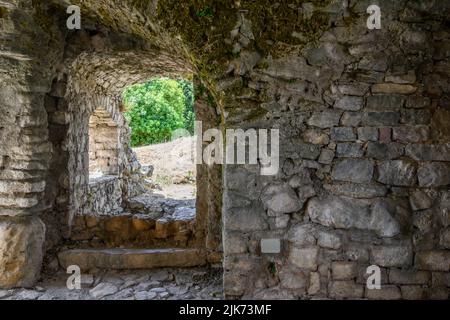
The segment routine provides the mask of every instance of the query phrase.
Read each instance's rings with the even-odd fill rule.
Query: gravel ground
[[[94,274],[82,275],[82,289],[68,290],[66,283],[70,275],[62,272],[50,277],[46,277],[33,288],[27,289],[0,290],[0,300],[215,300],[222,299],[222,270],[218,269],[195,268],[181,269],[166,268],[150,270],[98,271]]]

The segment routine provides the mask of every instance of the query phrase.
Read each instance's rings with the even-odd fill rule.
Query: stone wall
[[[118,175],[118,169],[119,133],[117,124],[113,121],[107,111],[103,108],[99,108],[94,111],[89,120],[89,166],[90,180],[96,176],[111,175]]]
[[[225,172],[224,229],[224,290],[228,297],[291,299],[299,298],[448,299],[450,256],[448,237],[449,230],[450,140],[448,129],[450,122],[448,109],[450,32],[444,18],[439,20],[438,2],[428,8],[432,20],[426,20],[424,12],[410,1],[405,9],[399,2],[381,2],[384,28],[374,31],[367,30],[365,20],[366,1],[357,1],[348,10],[334,7],[330,17],[333,26],[321,33],[318,41],[300,46],[291,46],[282,53],[262,55],[239,42],[239,57],[232,62],[234,80],[227,78],[226,83],[242,83],[241,101],[230,106],[227,126],[237,127],[280,128],[280,171],[273,177],[259,176],[259,166],[227,166]],[[382,290],[366,289],[366,270],[371,264],[381,267]],[[260,253],[262,239],[279,239],[282,251],[278,254]],[[254,105],[255,115],[249,116],[245,104]],[[249,21],[246,31],[255,37]],[[355,19],[349,25],[346,16]]]
[[[75,36],[58,36],[44,52],[35,39],[50,39],[49,33],[61,34],[53,26],[59,23],[40,19],[51,15],[17,1],[8,6],[2,25],[9,37],[2,38],[2,68],[6,70],[5,87],[0,95],[2,144],[0,180],[7,187],[0,197],[2,227],[10,230],[15,224],[44,233],[36,218],[30,216],[49,207],[43,217],[50,235],[58,229],[53,222],[60,212],[74,209],[68,207],[69,193],[61,194],[56,185],[70,186],[69,172],[74,164],[69,146],[46,132],[63,131],[89,113],[67,117],[69,102],[81,107],[95,95],[114,102],[126,85],[156,74],[179,74],[187,69],[196,74],[207,92],[201,104],[211,115],[211,126],[220,123],[221,128],[280,128],[280,170],[276,176],[260,176],[258,165],[227,165],[220,169],[203,167],[198,170],[202,182],[212,182],[207,201],[199,202],[204,211],[198,232],[211,247],[215,257],[223,241],[224,291],[228,298],[320,298],[447,299],[449,294],[450,127],[449,4],[445,1],[332,0],[302,1],[217,1],[207,2],[211,16],[191,15],[205,8],[203,1],[180,1],[147,2],[120,0],[78,1],[84,14],[103,26],[90,29],[106,32],[80,32]],[[37,266],[38,253],[27,257],[12,276],[1,280],[0,285],[31,283],[33,279],[18,280],[30,265]],[[374,263],[382,270],[382,290],[368,290],[365,285],[366,268]],[[378,4],[382,11],[382,30],[367,30],[367,10],[370,4]],[[265,239],[279,239],[282,251],[277,254],[262,253],[260,242]],[[56,72],[55,61],[66,61],[61,57],[63,47],[72,67],[72,74],[62,67]],[[47,169],[51,148],[56,158],[69,161],[69,166],[58,166],[54,159]],[[68,100],[59,98],[68,81],[73,94]],[[39,244],[43,237],[25,239],[29,249]],[[64,21],[64,10],[59,6],[50,13]],[[4,246],[0,246],[0,268],[7,263]],[[37,50],[18,47],[18,38]],[[30,20],[31,30],[16,22]],[[222,217],[216,213],[222,207]]]

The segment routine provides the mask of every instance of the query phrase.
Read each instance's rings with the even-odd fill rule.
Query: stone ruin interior
[[[450,2],[435,0],[396,0],[224,1],[50,0],[0,0],[0,299],[72,299],[81,298],[142,299],[194,298],[259,299],[449,299],[450,277]],[[146,182],[147,176],[130,145],[130,129],[123,114],[123,89],[133,84],[142,83],[154,77],[192,77],[195,90],[195,115],[205,129],[280,129],[280,167],[276,175],[260,176],[260,165],[197,165],[197,192],[195,203],[156,197]],[[80,293],[45,287],[52,275],[61,274],[67,279],[67,268],[74,265],[81,267],[84,290]],[[382,27],[378,31],[367,28],[367,7],[376,3],[382,11]],[[69,4],[81,7],[81,29],[69,30],[67,24]],[[375,265],[381,272],[381,289],[367,288],[367,267]],[[279,251],[268,251],[264,244],[280,244]]]

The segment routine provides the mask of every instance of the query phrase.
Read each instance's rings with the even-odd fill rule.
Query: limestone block
[[[15,220],[0,219],[0,288],[25,287],[33,286],[39,277],[40,273],[43,256],[43,252],[42,248],[45,238],[45,224],[37,217],[28,217]]]
[[[261,199],[265,207],[266,208],[278,214],[289,213],[295,212],[301,209],[303,205],[305,199],[302,200],[298,198],[294,190],[287,184],[278,184],[276,185],[270,185],[264,189],[262,195]]]
[[[424,270],[441,271],[448,272],[450,269],[450,250],[431,250],[429,251],[425,251],[417,252],[415,258],[415,263],[420,270]]]
[[[400,119],[400,114],[397,112],[386,111],[382,112],[365,112],[362,118],[362,124],[365,126],[394,126],[398,124]]]
[[[340,299],[358,299],[363,297],[364,293],[364,286],[355,283],[355,281],[331,281],[329,287],[329,294],[331,298]]]
[[[333,127],[338,125],[340,117],[341,117],[341,112],[334,110],[326,110],[319,113],[314,113],[310,119],[308,121],[308,125],[317,127],[322,128],[328,128]]]
[[[428,140],[429,136],[429,131],[430,131],[428,126],[422,126],[402,126],[393,128],[393,140],[402,142],[411,143],[415,143],[422,142]]]
[[[401,284],[410,285],[427,284],[431,280],[431,276],[430,272],[426,271],[410,271],[393,268],[389,272],[389,282],[393,284]]]
[[[366,289],[366,293],[365,297],[368,299],[381,300],[397,300],[402,298],[400,289],[396,286],[388,285],[383,285],[382,284],[381,289]]]
[[[349,280],[357,277],[358,273],[357,265],[355,262],[339,261],[335,261],[331,263],[332,276],[334,280]]]
[[[413,163],[408,161],[400,160],[394,160],[392,161],[383,161],[378,164],[377,169],[377,181],[385,184],[397,186],[411,186],[415,184],[416,177],[415,176],[416,170]]]
[[[292,246],[289,255],[289,260],[291,263],[299,268],[303,269],[316,270],[317,268],[317,260],[319,251],[318,247],[314,247],[298,248]]]
[[[372,93],[390,93],[407,94],[411,94],[417,91],[417,87],[414,86],[409,84],[401,84],[387,83],[383,83],[381,84],[376,84],[371,87]]]
[[[374,142],[370,141],[367,146],[367,155],[368,157],[381,160],[394,159],[398,158],[404,154],[404,146],[399,143],[386,143]]]
[[[373,246],[371,249],[371,261],[372,263],[381,267],[395,267],[410,266],[412,263],[413,254],[411,245],[394,245],[392,246]]]
[[[385,95],[379,94],[381,95],[374,95],[367,98],[367,102],[365,110],[372,111],[396,111],[401,109],[404,104],[405,98],[399,95]]]
[[[344,96],[336,101],[334,107],[338,109],[354,111],[356,111],[360,110],[363,106],[363,100],[361,97],[353,96]]]
[[[368,182],[372,179],[374,166],[372,161],[368,160],[356,159],[344,159],[334,165],[332,173],[332,179],[336,180],[360,183]]]
[[[358,139],[362,141],[377,141],[378,139],[378,131],[376,128],[370,127],[359,127],[357,130],[358,135]]]
[[[405,150],[405,154],[415,160],[424,161],[450,161],[450,144],[435,145],[423,144],[409,144]]]
[[[417,172],[419,184],[419,186],[424,187],[438,187],[448,185],[450,184],[450,165],[445,163],[437,162],[433,162],[431,163],[425,163],[420,166]]]

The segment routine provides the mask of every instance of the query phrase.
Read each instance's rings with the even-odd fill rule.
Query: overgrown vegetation
[[[132,131],[131,136],[131,142],[132,146],[140,146],[169,141],[174,130],[179,129],[186,129],[193,135],[195,118],[193,107],[194,101],[193,86],[191,82],[182,79],[176,80],[165,78],[155,78],[143,84],[138,84],[128,87],[124,93],[124,100],[126,109],[125,116],[129,123]]]

